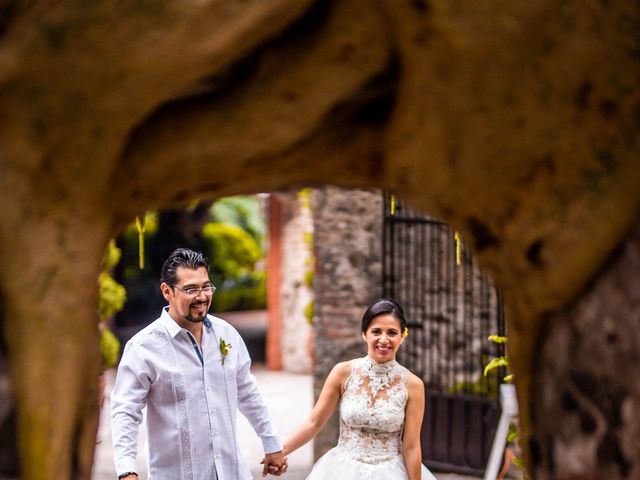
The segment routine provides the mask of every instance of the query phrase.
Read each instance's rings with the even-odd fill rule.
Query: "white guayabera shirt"
[[[138,426],[142,419],[142,409],[147,406],[148,454],[150,480],[247,480],[253,478],[238,448],[236,421],[237,409],[246,417],[262,441],[265,453],[272,453],[282,449],[257,386],[255,378],[250,372],[250,358],[245,345],[237,331],[224,320],[208,315],[203,330],[200,352],[196,351],[193,337],[170,317],[165,306],[160,317],[133,337],[126,345],[119,367],[111,397],[113,446],[117,474],[138,470],[136,461]],[[223,359],[219,346],[221,338],[232,347]]]

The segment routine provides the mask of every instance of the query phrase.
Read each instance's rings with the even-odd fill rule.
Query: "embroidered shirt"
[[[282,449],[257,386],[255,378],[250,372],[250,358],[245,345],[237,331],[222,319],[208,315],[202,333],[201,349],[195,350],[193,336],[173,320],[165,308],[158,319],[135,335],[125,346],[111,397],[113,446],[115,466],[117,474],[138,470],[136,461],[138,426],[142,419],[142,410],[146,406],[146,425],[148,433],[148,456],[150,480],[238,480],[251,479],[251,474],[238,448],[236,421],[237,409],[245,416],[261,439],[265,453],[273,453]],[[232,346],[223,362],[219,346],[220,338]]]

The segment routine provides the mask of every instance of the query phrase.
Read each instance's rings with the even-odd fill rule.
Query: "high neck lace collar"
[[[380,375],[387,374],[397,365],[397,360],[393,359],[383,363],[378,363],[369,356],[367,355],[365,358],[365,363],[368,367],[368,369],[371,373]]]

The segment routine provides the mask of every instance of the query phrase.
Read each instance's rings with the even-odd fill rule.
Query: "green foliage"
[[[214,311],[221,312],[225,311],[264,308],[266,303],[265,273],[261,271],[264,257],[264,237],[266,228],[262,212],[261,200],[255,196],[223,198],[209,207],[207,203],[196,201],[183,210],[173,210],[147,213],[144,217],[144,263],[149,266],[143,270],[139,269],[138,255],[139,251],[138,232],[134,223],[128,226],[118,240],[124,251],[123,264],[119,269],[119,280],[125,282],[129,298],[124,315],[133,318],[145,318],[156,314],[156,309],[165,302],[158,292],[158,273],[167,255],[173,248],[184,247],[202,251],[209,261],[211,279],[217,288],[213,302]]]
[[[210,246],[209,258],[211,265],[212,280],[219,286],[214,299],[214,307],[216,311],[244,310],[266,308],[266,281],[265,274],[258,266],[265,254],[264,249],[266,228],[260,197],[251,195],[228,197],[216,201],[210,211],[211,222],[203,228],[202,236]]]
[[[505,336],[494,335],[496,334],[488,336],[488,340],[493,342],[497,344],[505,344],[507,341],[507,337]]]
[[[460,393],[486,396],[492,398],[497,398],[498,394],[498,382],[496,381],[497,371],[488,373],[488,375],[479,375],[479,378],[473,382],[466,381],[457,383],[452,387],[448,389],[448,392],[452,394]]]
[[[297,198],[301,208],[309,210],[311,207],[311,198],[312,190],[309,188],[303,188],[297,192]]]
[[[493,359],[485,366],[484,373],[485,377],[490,372],[501,367],[508,367],[509,363],[507,357],[502,356]]]
[[[304,284],[309,288],[313,288],[313,284],[315,275],[315,272],[312,270],[308,270],[305,272],[304,279]]]
[[[123,308],[127,297],[125,288],[111,277],[110,271],[117,265],[121,258],[121,250],[116,247],[114,240],[111,240],[108,245],[103,260],[103,270],[100,274],[98,279],[99,285],[98,309],[101,323],[100,326],[100,346],[103,368],[110,368],[116,365],[120,350],[120,342],[110,330],[106,327],[106,320]]]
[[[99,276],[99,294],[98,309],[101,320],[105,321],[113,315],[122,309],[126,301],[126,291],[124,287],[113,279],[109,272],[115,267],[120,260],[121,256],[121,250],[116,247],[115,243],[112,239],[108,245],[103,260],[103,270]]]
[[[159,221],[157,212],[150,211],[144,214],[144,218],[139,218],[143,233],[142,238],[143,244],[140,243],[140,234],[136,220],[132,222],[125,228],[120,240],[124,242],[124,248],[126,252],[130,252],[129,257],[124,259],[125,264],[124,273],[124,278],[131,279],[147,278],[154,274],[147,269],[141,269],[140,265],[150,265],[150,250],[144,247],[154,241],[154,238],[159,228]],[[136,252],[135,258],[131,253]],[[152,279],[156,281],[155,274]]]
[[[248,274],[254,269],[256,262],[262,258],[262,250],[253,237],[241,228],[237,226],[220,223],[208,223],[203,229],[202,234],[209,244],[211,251],[211,273],[221,278],[238,278]]]
[[[157,232],[159,224],[157,212],[149,211],[144,214],[144,220],[141,219],[142,227],[146,234],[153,235]],[[137,222],[133,221],[125,228],[125,234],[137,240],[138,233],[136,223]]]
[[[313,233],[311,232],[305,232],[304,231],[303,240],[308,249],[311,251],[313,250]]]
[[[315,275],[314,266],[315,261],[313,247],[314,237],[312,232],[306,231],[303,235],[303,241],[308,251],[308,255],[306,259],[305,265],[307,269],[304,275],[304,283],[307,288],[312,289]],[[297,198],[301,209],[311,210],[311,197],[312,191],[308,188],[298,190]],[[309,325],[313,325],[313,320],[315,303],[312,299],[305,307],[304,311],[304,315]]]
[[[108,243],[108,245],[102,261],[104,271],[111,271],[119,262],[121,258],[122,254],[121,249],[117,248],[113,239]]]
[[[514,456],[512,460],[515,465],[522,471],[524,476],[524,480],[529,480],[530,478],[526,472],[526,471],[523,459],[519,457]]]
[[[501,356],[491,360],[485,367],[484,372],[485,377],[490,372],[502,367],[509,369],[509,361],[508,356]],[[507,341],[507,337],[503,336],[494,335],[490,335],[487,340],[497,344],[505,344]],[[513,375],[508,373],[503,379],[503,381],[509,383],[513,381]]]
[[[516,424],[512,422],[512,423],[509,424],[509,430],[507,438],[507,443],[511,443],[517,440],[518,434],[517,428]]]
[[[304,310],[304,315],[309,325],[313,325],[313,319],[315,303],[312,299],[306,306]]]
[[[216,291],[213,301],[214,311],[219,312],[245,310],[264,309],[266,306],[266,274],[262,271],[253,272],[237,279],[233,282],[229,281],[224,282],[221,287]]]
[[[215,202],[211,209],[211,220],[215,223],[219,223],[236,226],[248,233],[261,247],[264,245],[266,226],[263,218],[260,200],[257,196],[236,196],[223,198]]]
[[[99,314],[102,321],[105,321],[113,315],[122,309],[126,300],[126,291],[124,287],[113,279],[109,273],[104,271],[99,274]]]
[[[116,336],[107,328],[101,329],[100,344],[101,355],[102,357],[103,368],[107,369],[109,368],[113,368],[117,363],[120,351],[120,343]]]

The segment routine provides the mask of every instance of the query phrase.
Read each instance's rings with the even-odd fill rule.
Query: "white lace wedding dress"
[[[329,451],[316,462],[307,480],[407,480],[408,476],[402,453],[402,434],[408,393],[406,385],[408,370],[394,360],[378,365],[368,356],[354,361],[351,374],[347,381],[340,403],[340,434],[337,446]],[[422,465],[422,480],[435,480],[437,479]]]

